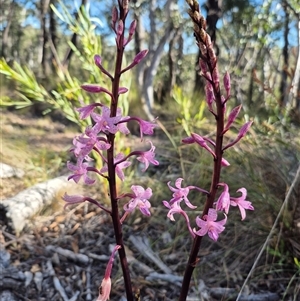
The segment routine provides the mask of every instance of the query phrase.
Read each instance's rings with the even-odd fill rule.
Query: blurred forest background
[[[295,176],[300,156],[300,6],[299,0],[208,0],[199,2],[218,55],[220,79],[227,69],[231,75],[231,100],[227,102],[228,110],[239,104],[243,104],[237,128],[250,119],[254,121],[250,132],[242,142],[226,155],[232,166],[224,171],[224,175],[232,190],[245,186],[255,209],[242,224],[238,216],[230,220],[220,244],[213,244],[213,250],[224,250],[210,257],[210,262],[203,260],[196,275],[207,275],[207,284],[224,285],[234,284],[239,287],[250,269],[258,252],[270,232],[275,220],[279,219],[264,255],[255,271],[253,280],[255,289],[262,287],[271,291],[280,291],[283,300],[299,300],[300,292],[300,187],[299,182],[288,202],[284,202],[285,196]],[[81,104],[96,101],[98,96],[83,92],[79,86],[84,83],[97,83],[109,89],[111,84],[93,63],[93,54],[99,54],[106,69],[113,70],[115,47],[110,22],[112,7],[115,1],[101,0],[62,1],[56,0],[1,0],[0,31],[2,44],[0,56],[0,101],[2,118],[8,112],[22,116],[41,118],[47,114],[52,121],[59,121],[71,129],[82,130],[89,121],[80,121],[75,108]],[[192,132],[214,137],[213,117],[207,112],[203,82],[199,73],[198,61],[199,55],[193,36],[192,24],[187,13],[187,6],[184,0],[130,0],[131,10],[127,20],[137,19],[137,30],[126,52],[126,63],[130,63],[137,52],[149,48],[149,53],[145,60],[123,78],[121,85],[130,88],[129,94],[122,95],[120,104],[125,115],[137,115],[151,119],[158,116],[161,127],[158,138],[163,142],[160,147],[160,165],[157,171],[151,171],[148,180],[156,185],[157,208],[162,207],[161,202],[170,193],[164,183],[182,175],[186,181],[205,188],[209,184],[211,173],[210,162],[200,149],[182,147],[180,141]],[[52,151],[48,148],[40,153],[35,165],[44,168],[32,177],[31,184],[45,175],[49,177],[59,174],[66,161],[66,152]],[[182,220],[175,229],[165,223],[165,215],[158,221],[158,217],[153,217],[154,222],[163,224],[160,229],[167,229],[176,238],[173,251],[186,245],[185,241],[177,235],[184,227]],[[21,128],[3,138],[7,143],[16,135],[24,135],[20,139],[28,139]],[[205,242],[203,252],[211,253],[211,242]],[[238,130],[228,131],[229,139],[235,136]],[[218,271],[210,278],[207,273]],[[226,274],[226,269],[238,272]],[[8,147],[9,154],[15,147]],[[200,156],[202,161],[196,166]]]
[[[100,54],[106,64],[112,61],[114,48],[110,27],[110,18],[113,1],[72,1],[44,0],[38,1],[2,0],[0,23],[2,45],[1,52],[1,72],[11,81],[1,80],[1,104],[10,105],[14,102],[20,107],[40,102],[49,104],[42,110],[55,108],[66,110],[70,102],[76,105],[79,97],[86,98],[79,91],[78,84],[93,79],[103,82],[101,75],[91,71],[92,58],[95,53]],[[219,57],[220,70],[227,70],[231,73],[233,86],[232,95],[236,103],[242,103],[245,113],[258,120],[269,120],[283,122],[288,120],[299,123],[300,117],[299,25],[300,11],[298,0],[261,1],[257,0],[212,0],[201,3],[203,12],[207,17],[208,28]],[[199,75],[197,51],[193,38],[191,24],[184,1],[167,0],[163,1],[156,0],[144,1],[132,0],[131,17],[139,22],[128,56],[128,61],[138,52],[143,49],[149,49],[148,59],[136,70],[131,82],[147,114],[151,115],[156,104],[163,108],[171,101],[175,86],[185,93],[202,92],[203,86]]]

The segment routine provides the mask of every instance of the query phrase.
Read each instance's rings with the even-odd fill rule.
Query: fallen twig
[[[89,262],[89,258],[87,255],[78,253],[79,254],[77,254],[70,250],[61,248],[62,247],[56,247],[52,245],[48,245],[46,248],[46,251],[55,252],[63,256],[76,262],[78,262],[84,264],[88,264]]]
[[[142,255],[152,262],[162,271],[166,274],[172,274],[172,270],[162,262],[158,255],[154,253],[151,249],[151,247],[147,238],[143,238],[139,236],[136,236],[130,235],[129,240],[133,243],[135,247],[140,253]]]

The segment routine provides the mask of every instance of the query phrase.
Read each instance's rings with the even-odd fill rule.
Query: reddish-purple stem
[[[218,82],[210,81],[211,85],[212,84],[215,96],[216,112],[215,116],[216,122],[216,137],[215,152],[214,165],[210,189],[209,194],[208,193],[202,216],[203,216],[208,214],[208,210],[213,207],[214,200],[215,200],[218,187],[220,180],[221,168],[222,164],[221,164],[223,152],[222,148],[223,142],[224,118],[224,103],[222,103],[220,87]],[[182,286],[179,298],[179,301],[185,301],[187,297],[189,289],[191,278],[195,267],[199,261],[198,255],[200,248],[202,240],[202,236],[197,236],[194,238],[188,261],[184,275]],[[204,57],[205,61],[207,64],[211,77],[214,69],[218,67],[215,61],[209,57],[209,51],[206,57]],[[195,37],[198,42],[203,42],[202,37],[199,33],[195,32]],[[199,11],[199,8],[193,7],[191,5],[191,11]],[[195,23],[198,23],[198,20],[193,19],[193,15],[189,14]],[[207,48],[210,46],[206,44]]]
[[[114,161],[114,145],[115,135],[110,133],[106,136],[111,146],[107,151],[107,155],[108,177],[110,196],[111,202],[111,213],[115,235],[116,240],[116,244],[122,246],[118,251],[123,274],[124,281],[127,299],[129,301],[134,301],[134,297],[133,295],[131,281],[128,264],[125,251],[122,228],[119,213],[117,193],[116,180],[115,166]],[[111,112],[111,117],[115,117],[117,112],[118,98],[118,94],[120,83],[121,69],[123,57],[124,49],[123,45],[124,37],[124,30],[120,37],[119,44],[117,47],[117,54],[116,59],[115,72],[114,77],[112,83],[112,95],[113,95],[110,108]],[[119,5],[120,13],[120,19],[125,23],[126,13],[121,5]]]

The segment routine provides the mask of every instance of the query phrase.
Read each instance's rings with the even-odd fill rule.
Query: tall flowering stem
[[[132,63],[123,69],[122,65],[125,48],[132,39],[136,28],[136,20],[132,21],[128,29],[128,33],[126,36],[126,20],[129,8],[129,0],[118,0],[118,8],[113,6],[111,26],[116,38],[116,54],[115,67],[112,75],[102,64],[102,58],[98,55],[94,55],[94,62],[101,72],[111,80],[111,90],[96,84],[85,84],[81,86],[86,92],[104,94],[108,95],[111,101],[109,106],[101,102],[89,104],[77,109],[81,119],[92,118],[93,125],[87,127],[84,133],[72,139],[74,146],[71,150],[77,159],[76,165],[68,161],[68,167],[73,173],[68,177],[77,183],[82,179],[86,185],[94,185],[96,181],[91,174],[102,177],[107,180],[109,188],[110,208],[106,207],[95,199],[82,195],[65,195],[63,198],[68,205],[76,204],[87,201],[95,205],[111,216],[115,235],[116,245],[110,260],[106,274],[102,283],[98,299],[100,301],[105,301],[109,299],[111,284],[110,277],[114,255],[118,251],[123,274],[126,293],[128,301],[134,301],[134,297],[130,275],[123,238],[122,225],[129,214],[138,208],[143,215],[150,216],[151,204],[148,199],[152,196],[152,189],[132,184],[132,193],[117,193],[117,176],[121,181],[125,181],[124,169],[132,164],[130,160],[134,157],[145,165],[143,172],[148,168],[149,164],[158,165],[159,163],[155,158],[155,147],[149,139],[151,146],[149,151],[134,150],[128,155],[121,153],[116,154],[115,135],[119,132],[126,135],[130,133],[126,123],[133,121],[138,123],[140,127],[141,138],[143,141],[143,135],[152,135],[156,123],[145,121],[138,117],[122,116],[122,110],[118,107],[119,95],[129,92],[127,88],[120,86],[121,75],[134,67],[146,56],[148,51],[144,50],[137,54]],[[93,164],[91,153],[103,161],[103,167],[99,169]],[[124,204],[125,198],[131,198]]]
[[[193,271],[199,260],[198,255],[203,236],[206,234],[213,240],[217,240],[219,235],[225,228],[224,226],[227,220],[227,216],[230,205],[244,207],[240,208],[242,214],[242,218],[245,218],[245,209],[254,209],[250,202],[244,200],[246,190],[242,188],[242,198],[230,198],[228,185],[224,183],[220,183],[221,170],[222,166],[226,167],[230,164],[223,158],[223,151],[236,143],[245,135],[251,125],[251,122],[245,124],[242,128],[236,140],[224,148],[223,143],[223,138],[225,134],[235,120],[240,110],[240,106],[233,109],[228,118],[226,125],[225,124],[226,103],[230,96],[230,75],[226,72],[223,81],[226,98],[221,94],[220,81],[217,60],[211,39],[206,30],[206,21],[202,15],[197,0],[186,0],[190,8],[188,12],[194,24],[194,35],[201,54],[199,63],[202,75],[206,82],[205,90],[208,108],[216,120],[216,125],[215,142],[209,139],[193,133],[190,137],[183,139],[183,142],[189,144],[196,143],[213,155],[213,170],[210,188],[207,193],[202,216],[196,218],[196,225],[201,228],[197,231],[193,230],[196,235],[192,235],[193,241],[188,261],[184,275],[179,301],[184,301],[187,297]],[[224,211],[225,219],[217,221],[217,211]],[[224,190],[219,197],[218,201],[216,202],[217,193],[219,188],[224,186]],[[169,213],[173,211],[175,206],[173,206]],[[188,227],[190,232],[190,226],[188,222]],[[209,145],[213,146],[213,150]]]
[[[107,151],[108,180],[109,186],[111,205],[111,213],[115,236],[116,244],[122,247],[118,251],[123,274],[127,297],[127,300],[134,300],[129,269],[124,246],[122,229],[119,215],[119,211],[117,198],[116,175],[116,166],[114,163],[114,150],[115,134],[109,133],[107,137],[108,141],[111,146]],[[124,26],[128,10],[128,1],[119,2],[119,14],[120,12],[117,28],[121,31],[116,33],[117,37],[117,44],[116,42],[117,51],[115,67],[114,78],[112,82],[112,97],[110,109],[111,117],[115,117],[117,114],[117,109],[119,94],[120,81],[124,49]]]

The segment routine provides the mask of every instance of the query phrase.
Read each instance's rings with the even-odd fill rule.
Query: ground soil
[[[1,244],[10,255],[11,267],[23,272],[27,279],[27,284],[15,282],[18,288],[12,289],[16,300],[58,300],[95,300],[103,277],[108,257],[115,243],[110,218],[102,211],[88,204],[84,204],[64,210],[58,197],[51,208],[47,208],[32,220],[29,227],[18,237],[2,223],[0,231]],[[37,118],[21,115],[14,112],[2,112],[1,161],[24,170],[25,177],[1,180],[1,199],[7,198],[36,183],[66,173],[65,163],[58,159],[68,160],[68,153],[75,131],[58,122],[54,122],[49,118]],[[124,225],[124,239],[128,242],[126,250],[130,258],[134,258],[136,262],[131,261],[133,286],[138,300],[158,300],[171,301],[177,299],[179,292],[179,283],[161,279],[148,279],[141,264],[158,273],[163,273],[152,261],[148,259],[129,242],[130,235],[137,237],[147,237],[149,241],[149,249],[171,268],[174,275],[182,275],[186,262],[191,241],[188,236],[182,235],[184,224],[181,220],[176,225],[166,220],[163,208],[159,205],[153,207],[152,217],[146,218],[134,213]],[[218,244],[205,240],[201,250],[199,268],[196,269],[191,288],[191,300],[236,300],[229,294],[238,292],[263,242],[264,237],[259,235],[259,231],[265,233],[263,229],[254,232],[246,223],[241,224],[239,220],[229,225],[234,233],[228,232]],[[260,299],[264,300],[297,300],[292,296],[300,296],[300,281],[292,281],[292,287],[288,286],[294,271],[289,272],[280,269],[276,272],[268,273],[265,262],[261,262],[254,275],[255,280],[245,290],[249,293],[274,293],[280,299]],[[125,296],[121,270],[117,258],[113,271],[113,282],[111,300],[120,300]],[[224,290],[222,297],[204,299],[207,286],[207,292],[213,288],[231,289],[231,292]],[[85,254],[89,261],[80,261],[75,254]],[[65,256],[57,250],[71,250],[71,256]],[[62,295],[58,282],[66,295]],[[139,139],[129,142],[136,145]],[[29,282],[31,274],[34,278]]]

